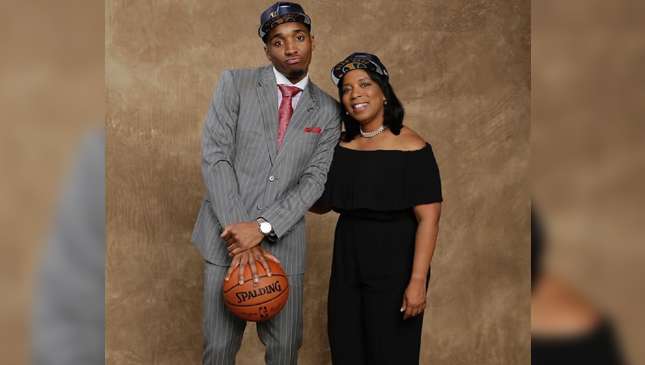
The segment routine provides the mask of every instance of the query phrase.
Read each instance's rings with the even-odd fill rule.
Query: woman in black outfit
[[[431,261],[436,243],[442,197],[439,171],[430,145],[409,128],[403,126],[404,110],[391,87],[387,70],[375,55],[355,52],[333,68],[332,77],[338,88],[341,101],[345,131],[335,153],[328,176],[325,192],[312,211],[322,213],[332,209],[340,214],[336,227],[328,303],[328,331],[333,365],[418,364],[422,326]]]

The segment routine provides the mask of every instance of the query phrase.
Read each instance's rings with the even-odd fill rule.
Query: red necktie
[[[288,125],[291,118],[293,112],[292,103],[292,97],[298,94],[302,90],[297,87],[293,86],[283,85],[279,84],[278,86],[282,95],[282,99],[280,104],[278,113],[279,117],[278,142],[278,149],[282,146]]]

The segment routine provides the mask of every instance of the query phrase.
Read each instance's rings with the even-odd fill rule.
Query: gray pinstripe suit
[[[280,259],[289,278],[290,294],[287,306],[272,320],[258,324],[258,333],[267,350],[266,357],[267,364],[295,364],[302,339],[302,283],[305,264],[305,237],[304,214],[323,192],[326,176],[340,132],[339,110],[336,101],[309,81],[293,113],[282,147],[277,149],[278,112],[277,107],[278,93],[274,74],[271,66],[261,68],[223,71],[204,124],[202,147],[202,170],[207,192],[199,212],[192,239],[205,259],[204,318],[205,345],[203,363],[208,364],[233,364],[246,323],[232,316],[222,305],[221,284],[230,262],[225,242],[218,237],[223,226],[235,223],[254,220],[261,216],[271,223],[278,238],[274,245],[264,241],[262,245]]]

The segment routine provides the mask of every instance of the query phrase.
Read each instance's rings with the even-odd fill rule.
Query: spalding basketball
[[[238,268],[234,269],[230,276],[228,281],[224,281],[223,286],[223,293],[225,305],[233,314],[242,319],[248,321],[265,321],[277,315],[287,302],[289,289],[287,278],[281,266],[277,263],[271,260],[267,259],[272,275],[268,276],[262,264],[258,262],[256,264],[259,281],[254,283],[251,271],[249,265],[245,265],[244,282],[241,286],[238,277]]]

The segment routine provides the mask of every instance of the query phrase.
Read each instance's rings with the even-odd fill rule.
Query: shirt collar
[[[301,89],[301,90],[305,90],[305,89],[308,84],[309,79],[308,72],[307,74],[304,78],[295,84],[292,83],[282,74],[274,67],[273,66],[273,70],[276,80],[277,85],[281,84],[291,86],[295,86]]]

